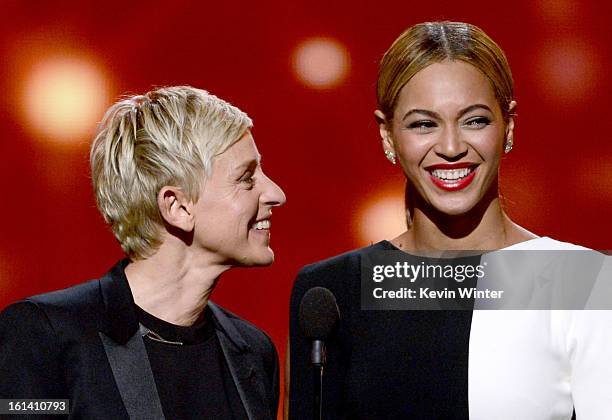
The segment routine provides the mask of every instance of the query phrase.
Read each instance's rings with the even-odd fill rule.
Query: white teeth
[[[263,220],[254,224],[254,228],[257,230],[269,229],[271,225],[271,224],[270,220]]]
[[[432,171],[432,175],[439,179],[446,180],[457,180],[465,177],[472,172],[473,168],[463,168],[459,169],[447,170],[440,169],[436,169]]]

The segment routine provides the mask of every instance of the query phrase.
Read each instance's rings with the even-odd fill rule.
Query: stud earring
[[[396,160],[395,153],[389,150],[385,150],[385,155],[388,160],[394,165],[396,164]]]
[[[504,151],[505,153],[509,153],[512,150],[513,146],[513,138],[509,136],[505,144]]]

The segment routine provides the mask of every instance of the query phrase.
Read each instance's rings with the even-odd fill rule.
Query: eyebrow
[[[239,170],[240,172],[244,171],[252,166],[257,166],[261,165],[261,161],[262,157],[259,153],[255,159],[250,159],[234,167],[234,171],[238,172]]]
[[[402,121],[411,115],[416,113],[424,115],[436,119],[442,119],[438,113],[429,110],[421,109],[412,109],[403,116]],[[492,113],[490,107],[484,104],[474,104],[460,110],[457,117],[459,118],[467,113],[477,109],[484,109]]]

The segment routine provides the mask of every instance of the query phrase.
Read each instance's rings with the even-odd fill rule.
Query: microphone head
[[[308,290],[301,299],[298,316],[300,328],[306,337],[312,340],[324,340],[330,335],[340,319],[340,314],[335,297],[329,289],[322,287],[315,287]]]

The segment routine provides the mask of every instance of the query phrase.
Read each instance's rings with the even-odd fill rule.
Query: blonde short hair
[[[489,80],[505,120],[510,116],[509,106],[513,98],[513,81],[510,68],[504,52],[483,30],[476,26],[468,23],[442,21],[444,22],[425,22],[410,27],[401,34],[388,49],[380,63],[377,86],[378,109],[382,111],[387,121],[391,120],[402,88],[418,72],[431,64],[445,60],[460,60],[472,65],[481,71]]]
[[[203,176],[210,176],[213,158],[222,153],[243,136],[252,125],[252,121],[245,113],[223,100],[203,90],[187,86],[157,88],[143,95],[126,97],[109,108],[100,125],[91,147],[90,156],[93,185],[99,210],[113,231],[123,250],[132,259],[142,259],[153,253],[161,243],[161,229],[163,222],[158,207],[157,196],[162,187],[170,185],[183,189],[191,200],[196,201]]]

